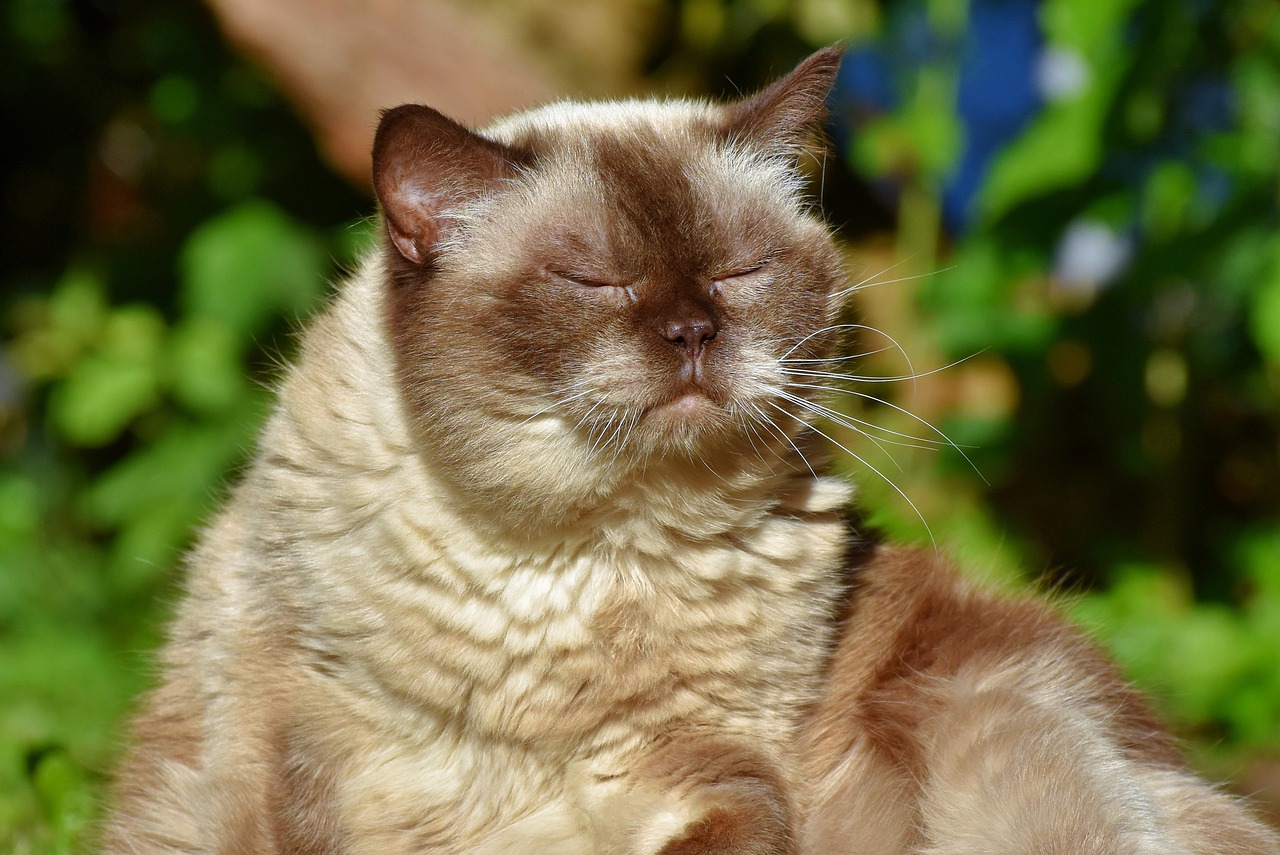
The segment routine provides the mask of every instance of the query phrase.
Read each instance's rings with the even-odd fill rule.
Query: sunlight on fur
[[[1035,600],[1005,600],[973,588],[935,554],[874,546],[849,520],[850,487],[824,474],[823,441],[835,423],[877,443],[955,447],[927,422],[916,435],[883,429],[834,408],[834,393],[873,398],[851,366],[857,350],[897,346],[890,335],[839,319],[846,297],[883,279],[849,285],[828,227],[815,214],[796,164],[823,116],[840,51],[827,48],[760,93],[727,105],[682,100],[550,105],[472,132],[428,107],[405,105],[384,114],[372,153],[383,240],[308,331],[250,466],[188,560],[187,587],[160,658],[162,680],[138,714],[103,838],[107,853],[467,853],[471,855],[727,855],[1277,853],[1277,839],[1238,802],[1193,777],[1145,703],[1090,644]]]

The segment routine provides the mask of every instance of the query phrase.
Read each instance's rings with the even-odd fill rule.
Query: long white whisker
[[[641,410],[629,410],[620,422],[620,427],[625,427],[615,446],[614,454],[610,461],[611,466],[617,462],[623,451],[627,446],[635,426],[639,419]]]
[[[593,389],[587,388],[565,398],[561,398],[556,400],[551,404],[539,410],[517,423],[514,427],[520,427],[541,415],[560,406],[567,404],[591,393]]]
[[[593,441],[588,450],[588,455],[592,457],[596,456],[598,450],[602,450],[606,442],[605,438],[610,428],[614,426],[614,420],[617,416],[617,413],[610,413],[601,427],[599,434]],[[589,434],[594,431],[594,425],[589,430]]]
[[[955,367],[979,355],[975,353],[934,369],[907,375],[883,377],[844,374],[836,372],[825,372],[806,369],[788,369],[789,373],[799,376],[837,379],[865,383],[885,383],[911,381],[930,376]]]
[[[801,461],[816,480],[818,475],[803,453],[791,438],[755,403],[749,404],[759,415],[762,420],[762,424],[778,436],[795,451]]]
[[[735,410],[734,413],[735,419],[739,420],[745,432],[745,436],[762,465],[768,465],[759,447],[756,443],[757,438],[766,448],[768,445],[758,431],[754,421],[748,412]],[[780,457],[771,450],[775,457]]]
[[[858,291],[877,286],[921,279],[953,269],[949,267],[925,273],[885,280],[870,281],[873,277],[861,281],[854,285],[835,293],[832,298],[841,298]],[[905,259],[880,273],[887,272],[910,259]]]
[[[842,329],[865,329],[880,332],[864,325],[850,323],[832,325],[818,329],[808,334],[799,340],[779,358],[779,361],[786,361],[789,356],[796,350],[813,337],[829,332]]]
[[[898,493],[908,504],[916,514],[924,526],[932,544],[936,547],[936,542],[931,529],[920,510],[910,498],[894,481],[886,476],[878,469],[861,457],[813,425],[796,416],[791,416],[814,432],[823,437],[838,447],[882,479]],[[785,413],[785,409],[773,402],[769,402],[771,406]]]
[[[883,443],[920,448],[907,443],[877,437],[844,419],[841,414],[810,401],[783,393],[783,397],[805,410],[826,418],[861,435],[875,445],[893,464],[900,472],[904,472],[903,468],[889,451],[885,447]]]
[[[891,264],[887,267],[869,276],[865,277],[857,283],[844,290],[833,295],[837,297],[842,296],[847,293],[857,290],[883,275],[911,261],[916,256],[910,255]]]
[[[599,398],[586,412],[581,415],[577,421],[577,427],[581,428],[590,419],[597,409],[601,408],[604,403],[604,398]],[[588,426],[589,435],[595,428]]]
[[[864,436],[879,446],[880,441],[895,445],[923,450],[935,450],[948,444],[944,442],[899,432],[841,412],[812,401],[780,391],[779,396],[802,406],[816,414],[824,416]],[[874,435],[869,430],[902,438],[897,440]]]
[[[613,441],[621,429],[626,419],[626,411],[620,413],[616,413],[610,416],[608,423],[611,429],[607,428],[607,437],[606,431],[602,431],[598,450],[602,455],[612,448],[617,449],[613,445]]]
[[[896,411],[923,425],[942,439],[941,444],[949,446],[959,453],[966,462],[988,487],[989,483],[964,450],[939,429],[925,419],[900,406],[870,394],[845,389],[843,393],[878,403]],[[827,387],[815,385],[798,383],[788,383],[792,387],[829,391]],[[905,436],[922,442],[929,441],[924,438]]]
[[[797,364],[826,364],[861,359],[876,355],[890,349],[889,345],[881,348],[838,357],[820,358],[784,358],[778,361],[782,364],[788,365]]]
[[[784,363],[792,353],[809,339],[817,335],[840,329],[862,329],[883,336],[902,356],[907,365],[909,374],[916,373],[908,354],[898,341],[891,336],[876,328],[863,324],[849,323],[829,326],[818,330],[807,335],[790,348],[787,352],[783,354],[779,361]]]

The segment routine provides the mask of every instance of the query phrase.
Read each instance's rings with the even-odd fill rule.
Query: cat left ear
[[[511,175],[523,159],[522,153],[478,134],[429,107],[418,105],[403,105],[385,112],[379,125],[373,146],[372,167],[374,188],[384,214],[389,235],[400,254],[413,264],[424,265],[435,253],[435,248],[457,230],[456,211]]]
[[[727,106],[723,114],[722,133],[731,140],[744,140],[770,150],[793,151],[803,146],[809,134],[827,115],[825,101],[834,84],[844,50],[838,44],[818,51],[800,63],[793,71],[756,94]]]

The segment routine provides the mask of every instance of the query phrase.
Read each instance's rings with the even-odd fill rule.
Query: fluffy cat
[[[307,334],[249,470],[190,558],[188,590],[162,657],[164,678],[135,726],[137,744],[124,764],[106,837],[108,852],[576,853],[793,852],[792,743],[801,710],[816,697],[831,638],[845,536],[845,485],[813,476],[799,460],[800,404],[783,397],[789,360],[819,360],[829,351],[842,276],[834,243],[804,202],[794,158],[819,117],[839,59],[829,49],[755,97],[724,107],[690,101],[555,105],[504,120],[477,135],[424,106],[401,106],[384,115],[373,148],[375,187],[384,214],[385,241]]]
[[[793,374],[831,355],[843,276],[834,243],[805,201],[795,159],[822,113],[840,53],[827,49],[760,94],[723,107],[689,101],[551,105],[472,132],[426,107],[401,106],[383,116],[372,155],[385,239],[306,335],[249,470],[190,558],[188,589],[162,656],[163,678],[136,723],[104,839],[108,853],[583,853],[967,853],[1274,852],[1274,841],[1234,804],[1180,771],[1164,736],[1093,651],[1034,605],[1003,603],[968,590],[930,557],[862,550],[848,532],[845,485],[810,472],[807,420],[820,392]]]

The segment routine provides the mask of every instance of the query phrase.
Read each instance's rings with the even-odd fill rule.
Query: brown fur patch
[[[743,853],[747,855],[788,855],[795,852],[787,787],[776,763],[732,739],[706,734],[682,734],[672,738],[651,754],[637,772],[638,777],[651,780],[657,786],[687,793],[689,802],[705,805],[702,813],[662,849],[662,855],[682,855]]]
[[[798,145],[803,138],[826,114],[824,102],[833,85],[843,51],[836,45],[815,53],[798,66],[787,78],[768,87],[754,96],[735,105],[727,113],[723,129],[731,136],[761,139]]]
[[[1138,802],[1166,803],[1163,789],[1142,784],[1147,774],[1183,782],[1213,817],[1207,837],[1223,849],[1193,849],[1196,853],[1216,851],[1267,852],[1266,848],[1230,850],[1232,839],[1265,840],[1267,834],[1237,806],[1186,774],[1173,742],[1150,709],[1096,647],[1039,601],[977,590],[935,553],[881,547],[857,567],[843,634],[833,657],[827,693],[814,711],[801,737],[802,779],[811,784],[813,812],[806,817],[807,851],[823,855],[921,844],[927,837],[936,843],[926,851],[969,853],[964,828],[932,825],[961,817],[975,828],[987,827],[992,847],[1007,834],[1033,840],[1057,836],[1056,852],[1110,852],[1121,840],[1161,838],[1170,847],[1197,825],[1161,811],[1176,812],[1175,800],[1154,810],[1166,819],[1150,827]],[[1043,741],[1057,729],[1087,742],[1057,745]],[[1036,787],[1058,794],[1051,803],[1035,802]],[[962,782],[947,778],[963,768],[975,780]],[[1096,842],[1072,841],[1078,830]],[[955,813],[967,797],[971,805]]]
[[[272,829],[279,855],[338,855],[345,851],[343,832],[338,822],[336,774],[332,757],[308,744],[301,731],[295,729],[282,737],[279,749],[279,769],[276,783],[270,792]]]

